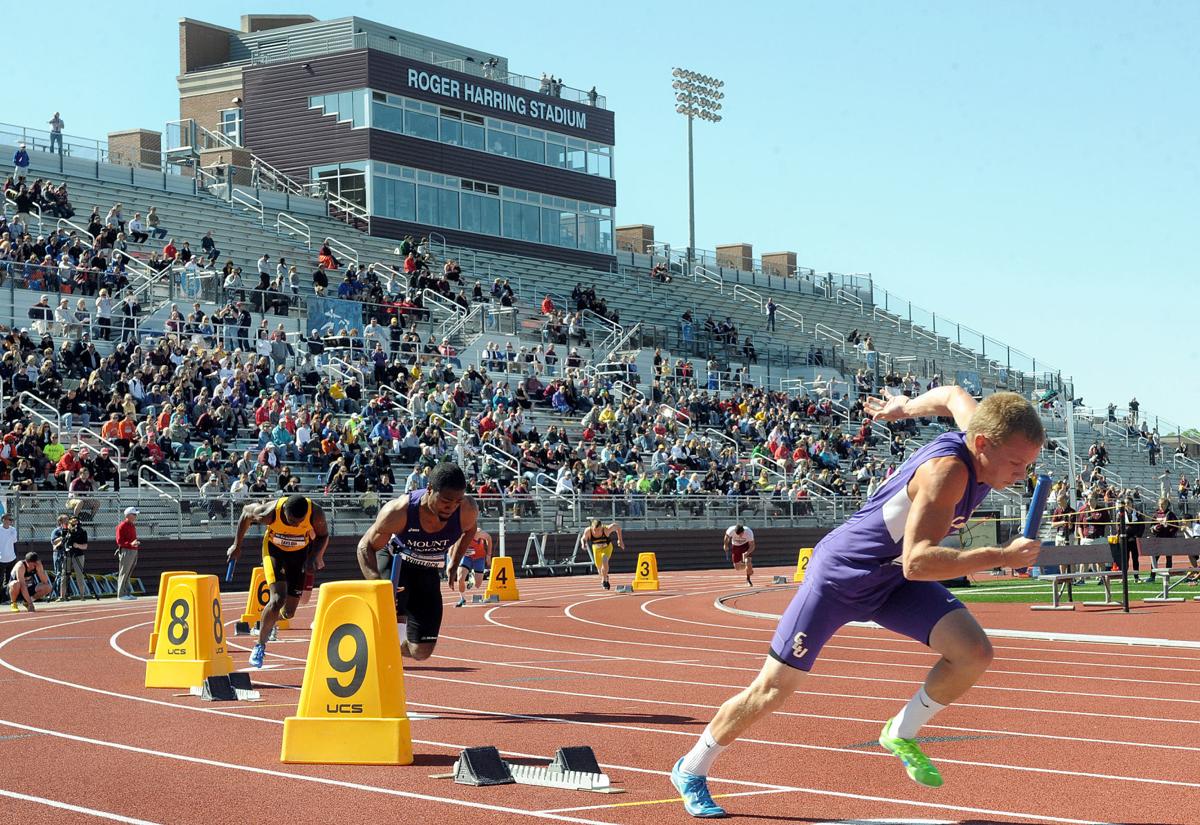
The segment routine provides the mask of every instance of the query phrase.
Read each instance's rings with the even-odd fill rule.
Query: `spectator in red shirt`
[[[66,489],[81,466],[78,456],[78,447],[72,446],[63,455],[56,464],[54,474],[57,481],[61,489]]]
[[[553,314],[555,310],[555,306],[549,294],[546,294],[541,303],[541,313],[544,315],[549,315]]]
[[[178,255],[178,251],[174,239],[170,239],[167,244],[163,249],[162,255],[165,260],[173,264]]]
[[[133,600],[137,597],[132,593],[131,579],[140,546],[135,525],[139,510],[134,507],[129,507],[124,510],[124,519],[116,526],[116,537],[118,564],[119,564],[117,592],[118,598],[122,600]]]

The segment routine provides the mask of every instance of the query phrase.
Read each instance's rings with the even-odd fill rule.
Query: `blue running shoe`
[[[249,663],[252,667],[260,668],[264,665],[265,651],[265,644],[256,644],[253,649],[249,658]]]
[[[727,816],[727,812],[714,802],[707,787],[707,777],[684,772],[681,768],[684,759],[680,758],[673,768],[671,774],[671,782],[682,798],[684,803],[685,809],[691,816],[699,818],[722,818]]]

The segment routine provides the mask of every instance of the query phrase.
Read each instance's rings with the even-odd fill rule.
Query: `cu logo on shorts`
[[[794,637],[792,645],[792,653],[793,657],[798,659],[803,658],[807,651],[805,646],[806,632],[799,632]]]

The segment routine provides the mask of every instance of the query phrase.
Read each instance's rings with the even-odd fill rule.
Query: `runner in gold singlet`
[[[593,519],[581,534],[580,542],[590,553],[604,589],[611,589],[608,575],[610,561],[613,551],[613,542],[614,536],[620,549],[624,552],[625,548],[620,525],[616,522],[605,525],[598,519]]]
[[[269,587],[270,598],[262,613],[259,630],[259,639],[250,657],[250,665],[261,668],[265,654],[265,646],[279,617],[289,619],[294,615],[304,588],[306,565],[311,556],[318,571],[324,567],[323,557],[329,541],[329,534],[324,512],[318,505],[301,494],[266,502],[249,504],[243,509],[234,543],[228,549],[227,558],[231,560],[240,557],[240,546],[251,524],[265,525],[262,548],[264,575]]]

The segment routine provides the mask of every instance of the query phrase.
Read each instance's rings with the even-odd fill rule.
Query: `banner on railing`
[[[320,297],[307,297],[308,312],[307,325],[307,333],[310,337],[315,333],[324,336],[336,333],[343,330],[348,331],[356,329],[361,331],[363,326],[362,317],[362,304],[354,301]]]
[[[955,374],[955,379],[957,384],[968,392],[973,398],[981,398],[983,394],[983,385],[979,373],[974,371],[962,370],[957,370]]]

